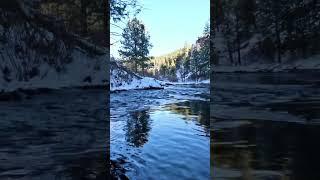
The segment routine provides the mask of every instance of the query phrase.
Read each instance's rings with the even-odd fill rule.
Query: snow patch
[[[147,77],[143,77],[139,76],[128,70],[124,67],[122,67],[115,62],[111,62],[110,75],[110,90],[113,91],[125,90],[140,89],[158,89],[163,88],[164,83],[153,78]]]

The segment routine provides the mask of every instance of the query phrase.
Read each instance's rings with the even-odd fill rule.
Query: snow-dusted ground
[[[166,80],[159,80],[159,82],[163,83],[161,84],[170,85],[189,85],[196,84],[194,85],[201,84],[210,84],[210,79],[204,79],[196,81],[194,80],[190,80],[182,81],[181,78],[178,78],[178,81],[172,82],[174,81]]]
[[[241,44],[241,61],[242,65],[234,65],[237,61],[237,57],[236,52],[233,52],[233,64],[230,61],[228,49],[226,43],[227,41],[225,35],[221,32],[217,32],[215,39],[215,43],[216,49],[218,53],[219,59],[219,65],[213,67],[214,72],[220,73],[239,72],[284,72],[298,70],[320,70],[320,55],[315,55],[305,58],[299,58],[294,56],[287,52],[282,55],[282,63],[273,62],[273,63],[269,60],[265,59],[259,50],[259,42],[262,42],[263,38],[262,34],[256,34],[246,41]]]
[[[0,58],[1,62],[0,67],[0,92],[7,92],[14,91],[20,88],[23,89],[49,88],[57,89],[64,87],[87,86],[107,86],[108,82],[108,69],[109,51],[105,48],[97,46],[74,34],[63,32],[59,35],[51,29],[36,25],[24,20],[22,16],[19,20],[20,13],[8,11],[1,9],[3,12],[0,17]],[[16,22],[9,21],[15,18]],[[7,22],[7,27],[2,26]]]
[[[226,65],[216,66],[213,67],[214,72],[220,73],[225,72],[285,72],[295,70],[320,70],[320,55],[315,56],[304,59],[301,59],[292,61],[288,60],[286,62],[280,63],[253,63],[249,65],[237,66]]]
[[[124,67],[119,66],[116,62],[111,62],[110,75],[110,91],[128,90],[137,89],[154,89],[163,88],[164,84],[164,83],[153,78],[147,77],[143,77],[139,76],[128,70]]]
[[[86,53],[84,53],[76,48],[72,53],[73,61],[65,66],[65,72],[56,72],[54,68],[50,67],[48,64],[44,64],[40,65],[39,71],[39,75],[27,81],[19,81],[16,79],[14,79],[9,82],[5,81],[1,72],[0,74],[0,91],[8,92],[16,90],[20,88],[23,89],[27,89],[48,88],[57,89],[65,87],[70,87],[93,86],[107,86],[108,79],[107,72],[107,55],[93,58],[89,57]]]
[[[206,80],[192,81],[191,80],[189,81],[181,82],[183,81],[177,82],[169,82],[167,83],[178,84],[176,85],[181,84],[183,84],[181,85],[186,84],[210,84],[210,79],[206,79]]]
[[[310,56],[306,58],[298,57],[288,52],[283,53],[281,59],[282,63],[273,62],[269,59],[264,58],[263,54],[259,49],[259,45],[264,39],[263,35],[259,34],[255,34],[249,39],[241,43],[241,61],[242,65],[236,65],[238,56],[237,56],[236,52],[233,52],[232,57],[233,65],[231,62],[227,44],[226,36],[221,32],[217,32],[215,39],[216,52],[218,53],[219,59],[219,65],[213,67],[214,72],[220,73],[239,72],[284,72],[298,70],[320,70],[320,54]]]
[[[110,86],[110,89],[111,91],[122,90],[141,89],[159,88],[162,88],[162,83],[153,78],[147,77],[142,77],[141,79],[139,78],[134,78],[130,81],[125,81],[120,84],[122,85],[116,86]]]

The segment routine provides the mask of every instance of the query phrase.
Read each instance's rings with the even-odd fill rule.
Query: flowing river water
[[[105,179],[108,173],[106,159],[108,151],[106,142],[109,137],[107,95],[106,90],[98,89],[90,89],[86,90],[78,89],[66,89],[62,90],[53,90],[43,94],[29,95],[24,99],[20,101],[10,101],[0,102],[0,179],[16,179],[44,180],[87,179]]]
[[[211,170],[212,178],[216,180],[283,180],[287,179],[298,180],[308,180],[319,179],[320,145],[320,73],[310,72],[302,72],[298,73],[239,73],[215,74],[214,77],[211,91],[212,95],[211,112]]]
[[[155,179],[159,180],[164,179],[210,179],[210,132],[209,128],[210,122],[209,100],[210,94],[209,85],[173,85],[160,90],[139,90],[125,91],[111,94],[110,109],[111,120],[110,123],[110,150],[111,162],[114,170],[124,179]]]
[[[210,173],[212,179],[225,180],[249,180],[253,179],[270,180],[290,179],[299,180],[307,180],[319,179],[318,166],[320,159],[320,90],[319,73],[307,72],[301,73],[218,74],[214,76],[210,94],[209,85],[172,85],[160,90],[136,90],[111,93],[110,102],[110,154],[112,173],[122,179],[210,179]],[[21,101],[0,102],[0,179],[104,179],[109,173],[106,167],[109,149],[106,142],[109,138],[109,132],[107,94],[105,90],[66,89],[28,97]]]

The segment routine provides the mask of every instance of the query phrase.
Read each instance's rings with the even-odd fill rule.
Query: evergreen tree
[[[262,26],[265,30],[264,33],[266,36],[271,35],[276,45],[277,55],[277,60],[280,64],[281,61],[282,47],[281,37],[280,34],[283,29],[282,30],[283,24],[283,17],[285,16],[287,9],[290,5],[287,0],[276,0],[278,1],[270,0],[267,0],[259,2],[260,4],[259,9],[261,13],[261,18]]]
[[[138,72],[138,67],[139,65],[142,69],[142,73],[144,73],[144,69],[145,69],[150,58],[148,57],[149,51],[149,50],[152,46],[150,42],[150,37],[148,33],[145,28],[144,24],[136,18],[131,19],[133,20],[128,21],[127,25],[124,29],[122,34],[122,38],[124,38],[120,41],[122,45],[122,46],[119,51],[119,53],[125,60],[129,60],[130,61],[134,64],[134,68],[135,72]]]

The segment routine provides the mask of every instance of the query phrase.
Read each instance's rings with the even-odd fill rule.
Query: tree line
[[[107,26],[106,21],[106,9],[105,4],[103,0],[41,0],[37,2],[36,8],[44,15],[55,17],[55,20],[63,24],[68,32],[74,33],[98,45],[107,46],[106,42],[107,40],[106,30]]]
[[[150,36],[146,30],[146,28],[142,21],[141,21],[136,18],[129,20],[126,26],[123,30],[121,43],[121,47],[118,51],[121,57],[121,62],[127,67],[139,74],[151,76],[161,79],[167,79],[171,81],[182,81],[191,80],[208,79],[210,68],[209,62],[210,56],[210,44],[209,46],[210,29],[209,24],[206,25],[203,33],[192,46],[188,47],[186,44],[184,47],[164,56],[158,57],[153,57],[149,56],[149,51],[152,46],[150,42]]]
[[[91,56],[106,54],[105,48],[101,48],[107,46],[106,40],[108,36],[106,32],[105,20],[106,8],[103,0],[96,1],[84,0],[3,0],[0,4],[0,43],[3,48],[1,49],[0,56],[1,63],[0,67],[5,81],[10,82],[13,78],[22,81],[26,81],[39,75],[41,65],[47,64],[59,73],[65,71],[65,65],[71,63],[73,60],[72,54],[74,49],[79,47]]]
[[[319,31],[320,27],[320,3],[316,0],[300,1],[302,0],[217,0],[212,3],[213,14],[212,17],[212,24],[215,36],[215,47],[218,54],[224,53],[230,64],[235,65],[243,65],[245,61],[251,58],[250,55],[259,55],[256,59],[264,59],[273,62],[282,63],[287,58],[304,58],[319,53],[320,48],[319,44],[320,36]],[[214,64],[220,64],[219,60],[221,60],[217,54],[214,58]],[[248,45],[250,42],[254,44],[247,52]]]
[[[209,78],[210,64],[209,65],[210,59],[210,28],[208,24],[207,24],[202,35],[200,36],[194,44],[188,46],[186,43],[184,47],[166,55],[154,58],[152,62],[153,62],[152,75],[158,78],[163,78],[168,79],[172,81],[181,81],[194,80],[207,79]]]

